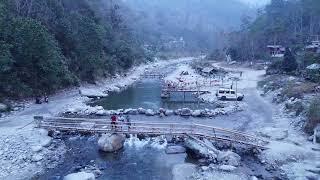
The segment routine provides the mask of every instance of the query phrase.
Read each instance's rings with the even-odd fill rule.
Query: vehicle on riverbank
[[[242,101],[244,97],[244,95],[240,93],[237,93],[235,90],[231,89],[225,89],[221,88],[217,91],[216,96],[219,100],[224,100],[222,101],[229,100],[238,101]]]

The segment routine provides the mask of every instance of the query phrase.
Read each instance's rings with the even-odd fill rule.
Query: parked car
[[[236,93],[236,91],[232,89],[219,89],[216,94],[217,98],[220,100],[229,100],[238,101],[242,101],[244,97],[244,95],[240,93]]]

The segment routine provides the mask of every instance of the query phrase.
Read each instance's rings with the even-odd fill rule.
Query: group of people
[[[124,117],[125,116],[121,116],[117,117],[116,115],[112,115],[111,118],[111,126],[112,130],[123,130],[123,128],[127,127],[128,132],[131,128],[131,121],[129,116],[128,115]]]

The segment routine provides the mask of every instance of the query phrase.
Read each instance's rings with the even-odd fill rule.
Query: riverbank
[[[31,102],[25,102],[25,107],[11,113],[4,117],[0,118],[0,146],[3,147],[0,154],[0,159],[4,159],[0,167],[0,179],[8,177],[13,177],[13,179],[24,179],[29,178],[43,171],[45,167],[51,167],[56,164],[64,153],[64,150],[58,148],[63,148],[63,144],[52,141],[45,145],[40,145],[42,144],[40,139],[46,139],[50,138],[46,132],[38,133],[33,128],[33,116],[55,116],[69,108],[80,106],[87,106],[86,103],[90,98],[80,96],[78,87],[49,97],[50,103],[38,105]],[[106,90],[113,91],[117,91],[125,88],[134,83],[145,71],[145,70],[163,66],[167,66],[171,64],[192,60],[194,58],[180,58],[180,59],[161,61],[143,65],[132,69],[127,73],[127,76],[119,76],[115,78],[101,80],[94,85],[83,84],[80,89],[91,89],[95,92],[100,93]],[[33,153],[33,148],[38,153]],[[56,159],[51,161],[49,157]],[[32,158],[33,154],[38,156]],[[51,155],[56,153],[59,155]],[[22,166],[20,162],[24,162]],[[30,143],[27,139],[30,139]]]
[[[261,92],[257,90],[257,83],[265,72],[262,70],[256,70],[245,68],[237,68],[243,72],[242,77],[239,82],[238,87],[245,95],[245,99],[242,103],[247,105],[243,110],[228,114],[227,116],[219,116],[198,118],[192,115],[193,111],[189,117],[177,116],[172,115],[163,117],[158,114],[153,116],[139,115],[130,115],[132,120],[162,122],[176,122],[195,123],[236,130],[243,131],[270,139],[271,143],[268,146],[268,150],[263,151],[250,161],[245,160],[252,158],[252,154],[244,155],[240,154],[245,162],[241,162],[239,167],[235,168],[231,167],[227,167],[214,164],[210,166],[210,164],[198,166],[192,174],[193,179],[209,179],[213,177],[230,178],[235,177],[244,178],[259,177],[260,169],[263,176],[272,175],[279,177],[288,177],[288,179],[293,179],[301,177],[317,178],[319,169],[317,147],[312,145],[312,143],[307,141],[307,136],[300,131],[294,128],[290,124],[294,118],[283,110],[283,105],[277,105],[272,103],[272,98],[268,96],[264,97],[260,96]],[[79,141],[77,148],[64,148],[67,141],[62,141],[55,142],[56,139],[51,139],[50,143],[46,145],[35,137],[39,136],[46,140],[49,138],[45,132],[35,132],[31,124],[20,130],[20,128],[32,121],[34,115],[51,116],[55,116],[62,112],[72,109],[85,107],[97,109],[85,104],[88,99],[80,96],[77,90],[62,94],[56,98],[52,97],[49,104],[35,105],[1,119],[0,138],[1,147],[5,150],[0,153],[0,158],[6,159],[0,168],[0,178],[8,176],[25,179],[43,171],[45,166],[54,168],[59,160],[64,161],[65,149],[71,153],[75,153],[71,160],[77,162],[77,153],[80,152],[81,156],[87,156],[88,162],[84,166],[90,164],[92,152],[94,157],[100,156],[94,145],[90,151],[81,151],[83,144],[82,137],[76,137],[75,143]],[[117,162],[123,154],[121,154],[114,159],[116,164],[120,167],[124,166],[123,161]],[[183,173],[184,165],[176,167],[170,166],[177,172]],[[98,89],[101,93],[105,87],[108,87],[108,83],[102,83]],[[120,80],[109,83],[114,87],[120,88],[115,84]],[[213,98],[215,90],[213,88],[209,98]],[[163,148],[161,152],[157,151],[150,151],[150,154],[157,153],[163,153]],[[71,169],[66,169],[65,173],[76,172]],[[125,168],[122,173],[122,177],[127,176]],[[138,144],[143,143],[149,144],[145,141],[137,141]],[[139,79],[130,75],[124,78],[130,78]],[[47,157],[54,157],[53,160],[47,161]],[[124,89],[129,86],[122,85],[120,89]],[[188,161],[179,161],[178,164],[183,164]],[[176,63],[185,61],[176,59]],[[152,145],[164,145],[158,142]],[[133,83],[136,82],[132,79],[127,81]],[[103,113],[110,112],[102,109]],[[258,167],[259,171],[252,172]],[[150,72],[153,67],[150,63]],[[9,146],[16,147],[11,150]],[[172,72],[179,75],[180,76],[179,72]],[[34,139],[33,142],[26,139]],[[154,172],[157,170],[151,170],[148,172]],[[131,142],[132,138],[126,141]],[[234,104],[234,102],[228,102],[227,103]],[[91,143],[96,143],[94,139]],[[136,173],[141,172],[136,169]],[[93,140],[89,137],[89,141]],[[121,176],[117,173],[117,177]],[[97,86],[90,86],[94,88]],[[114,169],[107,169],[111,171]]]

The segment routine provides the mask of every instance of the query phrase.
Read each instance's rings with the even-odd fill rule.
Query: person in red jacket
[[[117,128],[116,125],[117,117],[114,115],[112,115],[111,118],[111,122],[112,130],[116,129]]]

